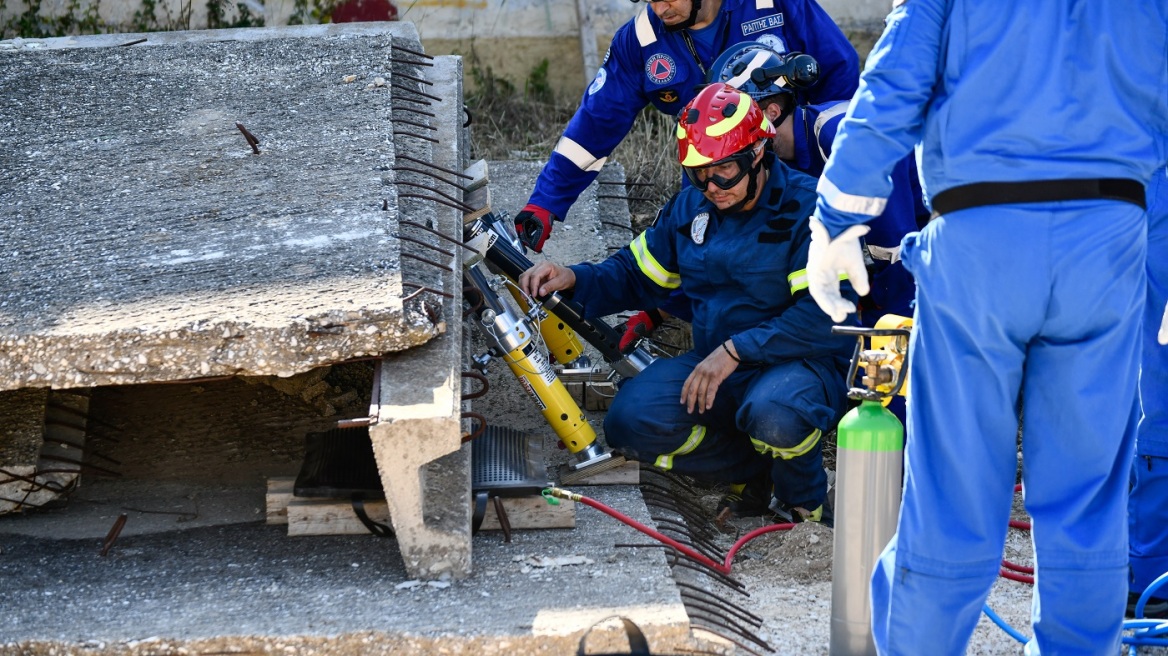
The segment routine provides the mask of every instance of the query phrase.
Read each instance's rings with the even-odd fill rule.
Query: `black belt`
[[[1074,200],[1103,199],[1129,202],[1146,210],[1146,192],[1143,184],[1129,179],[1098,179],[1094,178],[1016,182],[988,182],[965,185],[948,189],[936,195],[932,200],[934,214],[947,214],[964,209],[988,205],[1029,203]]]

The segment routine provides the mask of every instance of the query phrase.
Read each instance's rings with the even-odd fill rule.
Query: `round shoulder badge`
[[[649,79],[655,84],[662,85],[667,84],[673,80],[677,71],[677,66],[673,58],[666,54],[662,53],[658,53],[651,56],[646,62],[645,71]]]
[[[757,38],[758,42],[766,46],[777,53],[782,54],[787,52],[787,49],[781,37],[777,35],[768,33],[762,35]]]
[[[702,212],[695,216],[691,224],[691,238],[695,244],[700,245],[704,243],[705,233],[707,228],[709,217],[708,212]]]
[[[604,67],[599,68],[595,77],[588,88],[587,95],[592,95],[601,90],[606,81],[607,73]]]

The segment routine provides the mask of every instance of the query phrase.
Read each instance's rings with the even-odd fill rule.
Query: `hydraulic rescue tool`
[[[546,420],[575,459],[561,479],[568,484],[625,463],[623,456],[616,456],[597,440],[595,431],[558,377],[547,356],[540,348],[541,337],[556,359],[566,365],[587,363],[578,335],[594,346],[617,375],[633,377],[652,361],[652,356],[640,348],[624,355],[619,349],[619,334],[605,323],[584,318],[580,307],[556,292],[537,299],[527,299],[514,281],[533,264],[523,253],[517,236],[508,231],[509,223],[489,212],[467,222],[464,228],[464,243],[479,254],[465,260],[465,280],[483,297],[473,310],[484,333],[492,343],[490,352],[474,359],[481,369],[494,357],[502,358],[536,404]],[[501,295],[500,287],[506,287],[510,293]]]
[[[837,427],[837,447],[832,606],[829,653],[833,656],[855,656],[876,654],[870,626],[869,580],[880,553],[895,532],[901,496],[904,437],[904,428],[898,419],[884,406],[884,402],[901,391],[907,376],[908,339],[911,320],[888,315],[874,329],[835,325],[832,333],[857,336],[857,344],[847,379],[853,383],[862,365],[862,386],[849,389],[849,397],[860,401],[860,405],[847,413]],[[871,337],[873,349],[864,350],[864,337]],[[897,328],[880,328],[894,324]]]

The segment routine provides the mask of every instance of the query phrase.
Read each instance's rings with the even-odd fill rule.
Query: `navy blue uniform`
[[[605,420],[606,440],[634,457],[666,469],[721,482],[737,482],[770,467],[775,484],[775,496],[785,504],[813,509],[822,505],[827,486],[821,462],[820,437],[844,412],[846,395],[844,379],[854,341],[830,334],[831,322],[806,292],[805,264],[810,236],[807,219],[814,205],[814,179],[791,170],[768,153],[770,175],[754,210],[723,216],[696,188],[683,189],[666,205],[656,223],[623,249],[601,263],[572,266],[577,278],[573,296],[589,316],[603,316],[630,309],[655,305],[672,290],[680,288],[693,300],[693,350],[675,359],[659,359],[621,388]],[[743,363],[720,386],[712,410],[690,414],[680,402],[682,385],[698,363],[729,338]]]
[[[858,54],[839,28],[814,0],[724,0],[714,23],[700,30],[666,31],[657,16],[648,8],[617,31],[604,62],[539,177],[529,203],[542,207],[562,220],[581,192],[594,180],[605,161],[630,130],[638,113],[649,103],[668,115],[675,115],[694,97],[697,88],[705,83],[706,71],[726,48],[738,42],[758,40],[779,51],[801,51],[816,57],[821,69],[821,83],[808,90],[807,101],[848,100],[856,89],[859,72]]]
[[[885,313],[911,317],[915,290],[914,281],[900,260],[900,243],[905,235],[922,227],[927,221],[929,212],[924,203],[914,156],[910,155],[898,161],[892,172],[892,191],[882,212],[869,222],[870,232],[864,237],[874,262],[870,268],[870,292],[861,302],[863,325],[872,326]],[[831,154],[838,127],[848,106],[843,100],[824,104],[799,106],[792,114],[794,159],[787,162],[791,167],[816,177],[821,175],[827,159]]]

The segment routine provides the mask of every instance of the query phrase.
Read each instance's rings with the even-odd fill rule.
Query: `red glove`
[[[639,338],[646,336],[662,323],[664,317],[656,310],[640,311],[630,317],[626,323],[626,329],[619,343],[619,349],[623,354],[629,351]]]
[[[541,253],[542,249],[552,230],[552,222],[557,218],[547,210],[532,204],[528,204],[515,216],[515,225],[517,233],[522,243],[536,252]]]

